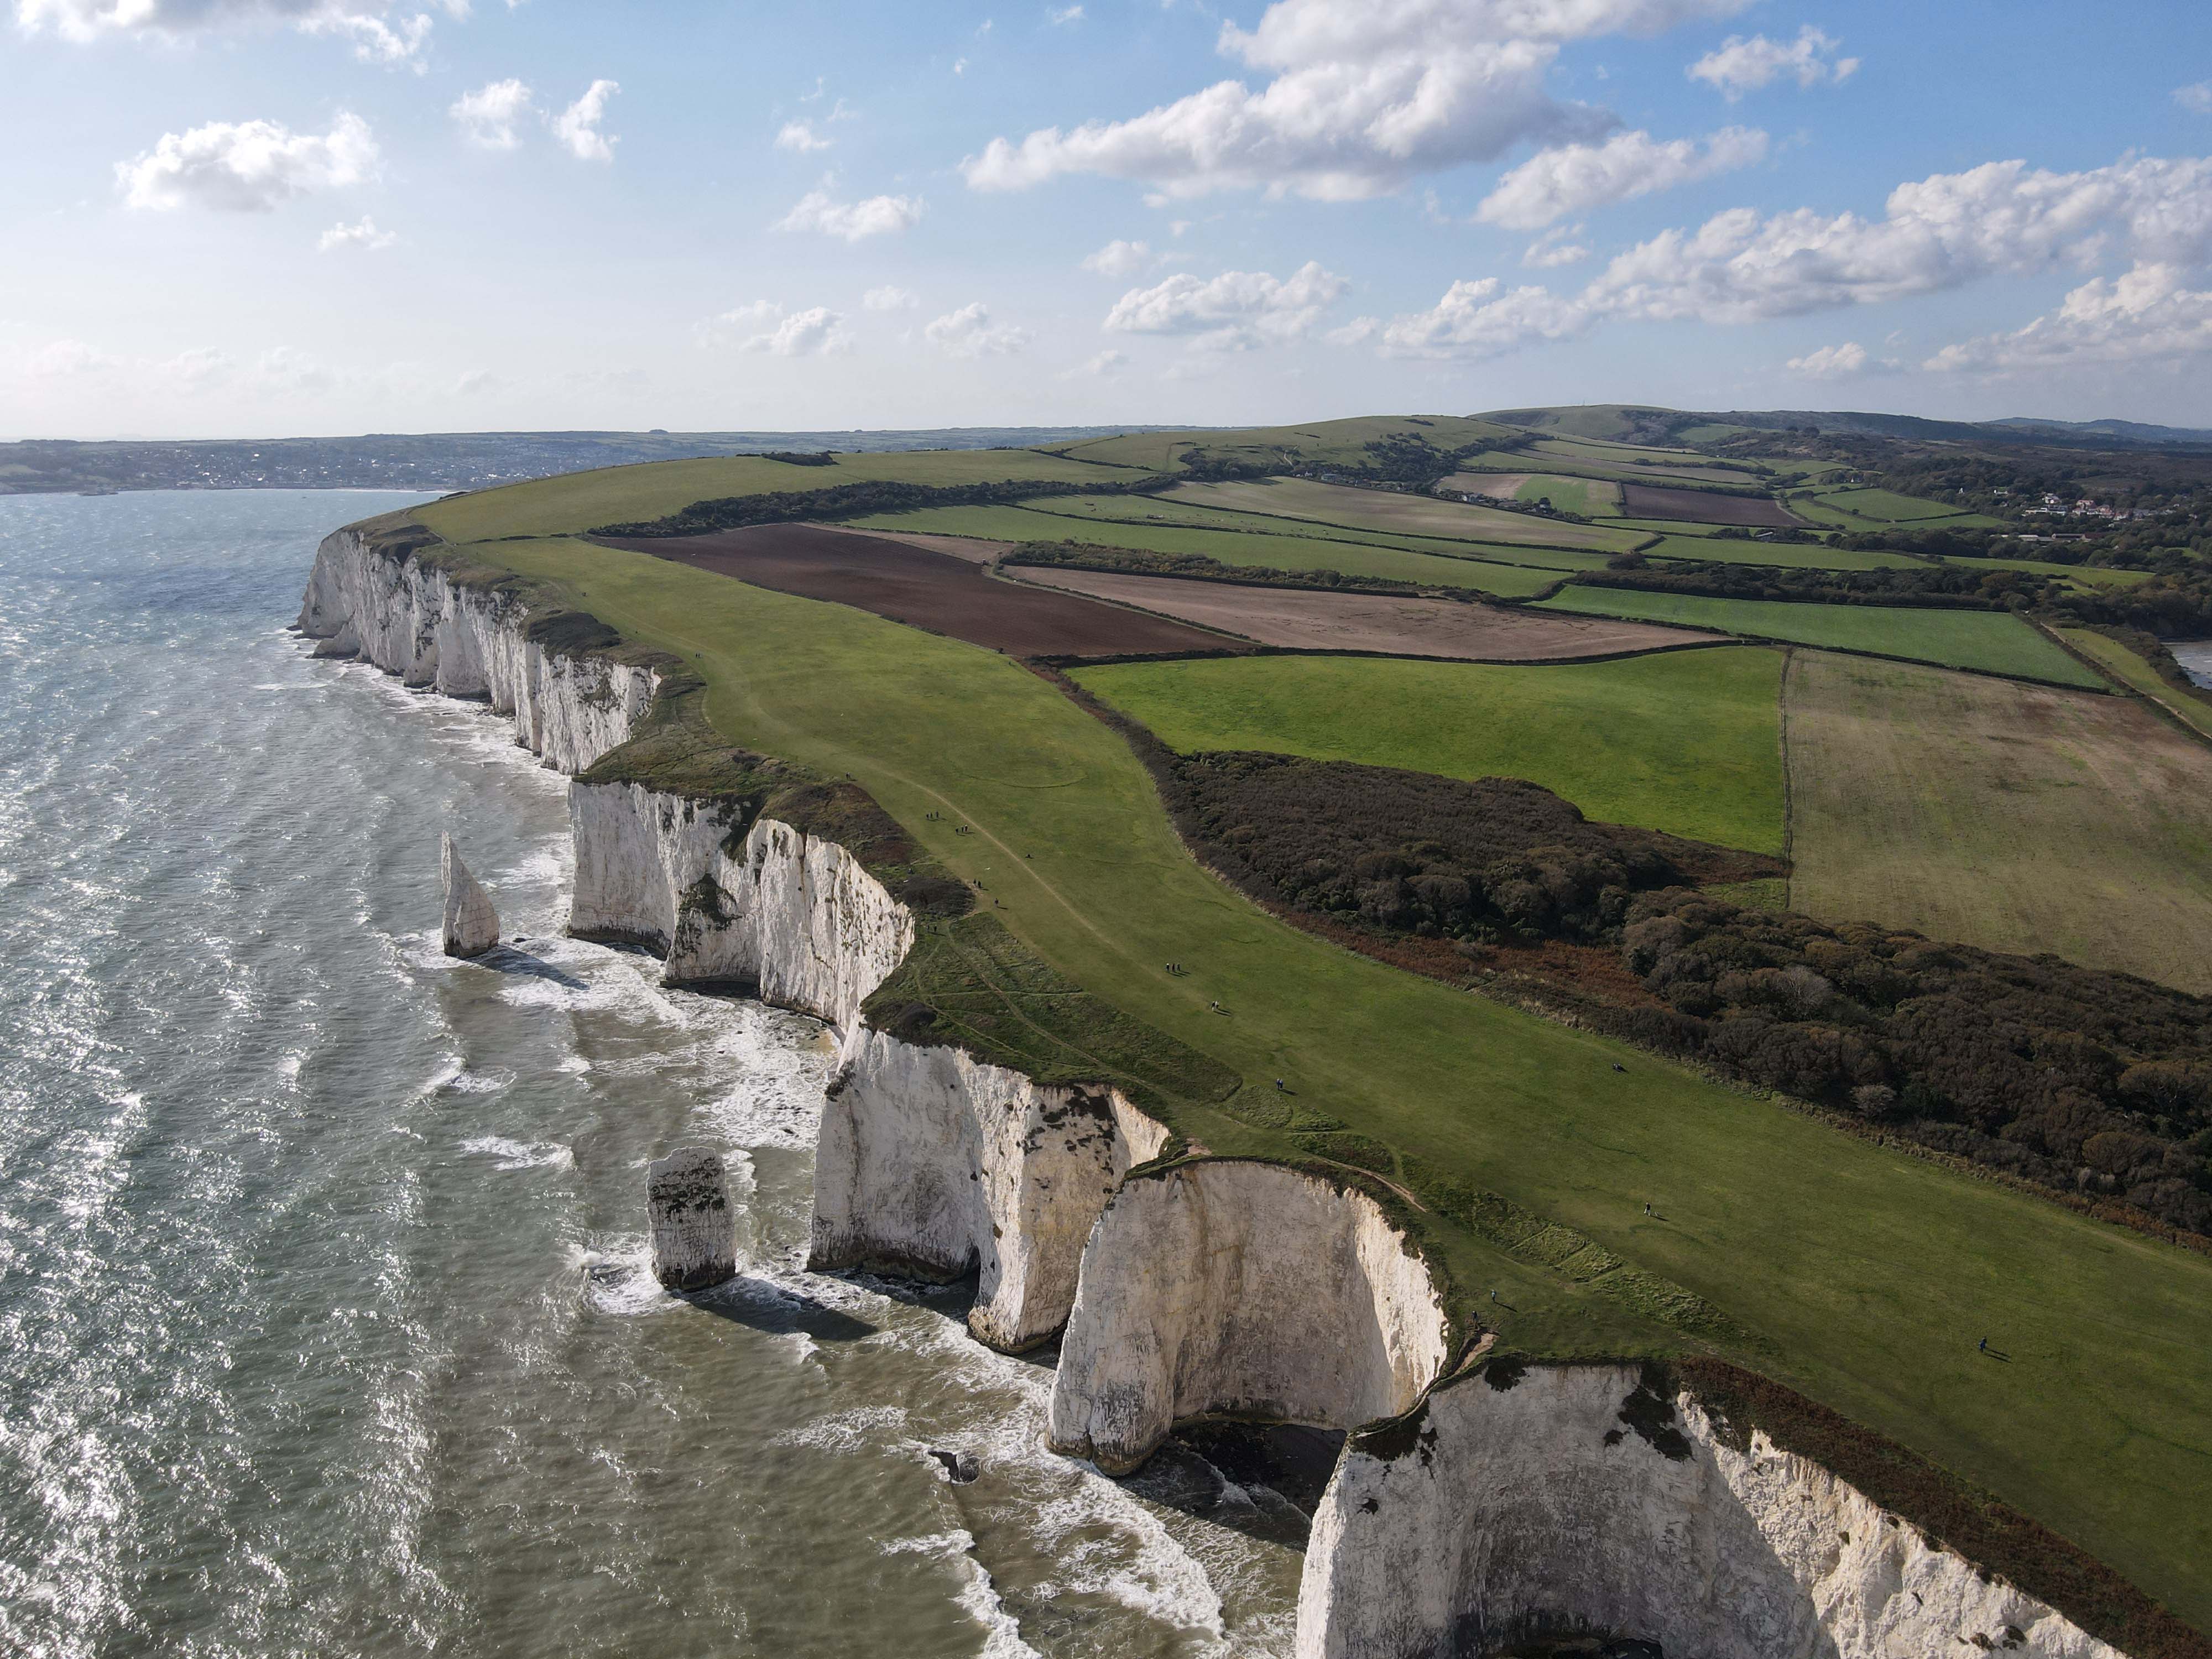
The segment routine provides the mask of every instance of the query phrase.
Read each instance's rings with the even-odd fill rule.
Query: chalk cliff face
[[[441,934],[445,955],[472,958],[490,951],[499,944],[500,925],[494,905],[464,863],[449,833],[441,839],[441,880],[443,898]]]
[[[740,988],[768,1001],[810,1012],[851,1031],[866,998],[901,963],[915,940],[915,917],[842,847],[765,817],[738,836],[739,813],[732,805],[653,792],[638,784],[579,785],[571,788],[570,808],[578,862],[570,929],[582,937],[624,939],[663,953],[669,983]]]
[[[1115,1195],[1088,1239],[1049,1412],[1049,1443],[1115,1474],[1142,1463],[1178,1421],[1212,1414],[1247,1415],[1322,1427],[1349,1428],[1407,1410],[1448,1361],[1449,1322],[1425,1263],[1376,1201],[1363,1193],[1280,1164],[1209,1159],[1134,1176]]]
[[[519,606],[498,593],[458,586],[441,571],[376,550],[357,527],[327,536],[319,550],[297,625],[320,642],[318,655],[360,656],[412,685],[489,702],[494,712],[512,716],[518,740],[562,772],[578,773],[627,738],[652,702],[659,678],[649,669],[613,663],[592,655],[554,654],[526,637]]]
[[[972,1333],[992,1346],[1015,1352],[1048,1340],[1068,1318],[1086,1236],[1123,1175],[1160,1152],[1169,1132],[1110,1089],[1041,1085],[1022,1073],[981,1063],[958,1048],[913,1047],[861,1025],[848,1036],[824,1114],[817,1153],[811,1265],[817,1269],[859,1267],[944,1279],[978,1272],[978,1297],[969,1317]]]
[[[1877,1659],[1993,1649],[2039,1659],[2118,1659],[2118,1652],[2046,1607],[1932,1542],[1821,1468],[1778,1449],[1760,1433],[1736,1450],[1689,1393],[1662,1398],[1632,1366],[1530,1366],[1503,1389],[1482,1375],[1435,1390],[1419,1413],[1350,1442],[1316,1518],[1304,1565],[1297,1624],[1297,1659],[1429,1659],[1488,1654],[1533,1638],[1585,1634],[1641,1639],[1699,1659]]]
[[[687,1291],[708,1288],[735,1277],[735,1218],[729,1201],[725,1163],[720,1155],[701,1148],[680,1148],[648,1165],[647,1199],[653,1272],[662,1285],[672,1291]]]

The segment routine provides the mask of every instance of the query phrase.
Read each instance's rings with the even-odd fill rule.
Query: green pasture
[[[1570,586],[1552,599],[1536,602],[1540,608],[1653,621],[1717,630],[1749,637],[1868,653],[2064,685],[2101,689],[2102,681],[2027,623],[2008,612],[1715,599],[1624,589]]]
[[[1400,1176],[1416,1185],[1438,1171],[1541,1213],[1702,1297],[1750,1335],[1725,1349],[1969,1477],[2110,1561],[2189,1617],[2212,1621],[2212,1262],[2073,1215],[2050,1203],[1864,1143],[1642,1053],[1355,957],[1278,923],[1198,869],[1172,834],[1151,781],[1120,738],[1013,661],[847,608],[773,593],[685,566],[564,538],[465,550],[553,584],[633,640],[682,653],[707,680],[706,712],[726,740],[858,780],[948,869],[988,884],[994,916],[1085,989],[1253,1080],[1222,1106],[1184,1109],[1183,1125],[1222,1152],[1291,1148],[1266,1079],[1291,1079],[1301,1111],[1324,1113],[1392,1148]],[[1658,1352],[1696,1345],[1651,1303],[1625,1301],[1447,1229],[1446,1260],[1466,1286],[1498,1288],[1496,1317],[1507,1344],[1553,1355]],[[556,514],[528,487],[474,501],[470,521],[503,534]],[[1997,1365],[1975,1352],[1983,1334],[2012,1357]]]
[[[563,475],[496,491],[466,494],[434,503],[417,515],[447,540],[459,542],[514,536],[579,533],[611,523],[638,521],[672,514],[697,501],[775,491],[817,490],[854,483],[896,481],[940,486],[1002,481],[1061,481],[1088,485],[1144,476],[1139,472],[1087,465],[1025,449],[868,453],[839,456],[833,465],[795,465],[751,455],[641,465]]]
[[[1336,570],[1341,573],[1521,597],[1539,592],[1561,578],[1559,571],[1491,563],[1471,556],[1447,556],[1357,543],[1194,528],[1175,524],[1127,524],[1058,515],[1017,507],[923,508],[911,513],[874,515],[848,521],[857,528],[951,534],[1008,541],[1076,541],[1107,546],[1204,556],[1225,564],[1258,566],[1288,571]]]
[[[2006,520],[1961,510],[1954,506],[1872,488],[1851,487],[1790,493],[1784,504],[1799,516],[1824,527],[1863,532],[1894,527],[1929,527],[1998,529],[2010,527]]]
[[[1532,505],[1547,500],[1557,509],[1590,517],[1609,517],[1618,513],[1620,504],[1620,485],[1610,480],[1562,474],[1528,473],[1510,497]],[[1442,482],[1444,489],[1497,495],[1498,475],[1479,472],[1457,472]],[[1522,475],[1525,470],[1514,467],[1505,476]]]
[[[1402,769],[1455,777],[1509,776],[1534,781],[1573,802],[1589,817],[1771,854],[1784,850],[1784,790],[1778,731],[1780,653],[1768,648],[1729,647],[1585,664],[1516,666],[1347,658],[1279,657],[1120,665],[1076,671],[1074,678],[1180,751],[1258,750]]]

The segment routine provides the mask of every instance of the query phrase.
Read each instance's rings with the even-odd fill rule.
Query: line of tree
[[[1146,495],[1166,490],[1180,481],[1173,475],[1155,474],[1139,480],[1081,483],[1064,481],[1009,480],[955,485],[928,485],[884,480],[843,483],[817,490],[775,491],[696,501],[675,514],[656,520],[599,526],[589,534],[645,538],[682,537],[760,525],[808,520],[830,521],[935,507],[1011,505],[1037,498],[1076,495]]]
[[[1992,570],[1952,565],[1888,568],[1856,571],[1749,565],[1715,562],[1650,562],[1641,554],[1614,556],[1604,570],[1579,573],[1571,579],[1574,585],[1718,598],[1912,608],[2020,609],[2042,602],[2060,586],[2056,579],[2009,569]]]
[[[1082,569],[1212,581],[1234,585],[1468,599],[1468,590],[1440,589],[1388,578],[1346,574],[1332,569],[1294,570],[1268,567],[1227,564],[1200,555],[1121,548],[1068,541],[1024,543],[1001,557],[1006,565]]]

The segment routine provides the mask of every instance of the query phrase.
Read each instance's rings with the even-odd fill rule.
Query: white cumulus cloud
[[[1854,341],[1833,346],[1823,347],[1788,361],[1785,367],[1793,374],[1813,379],[1846,379],[1865,372],[1871,360],[1865,348]]]
[[[788,232],[817,232],[851,242],[906,230],[921,219],[925,207],[921,198],[884,194],[852,203],[837,203],[825,189],[807,193],[773,228]]]
[[[1946,347],[1923,366],[1939,371],[1996,374],[2070,364],[2114,364],[2171,360],[2212,352],[2212,291],[2189,287],[2185,271],[2172,264],[2141,264],[2115,279],[2096,278],[2068,294],[2058,309],[2013,332],[1996,334]]]
[[[1311,333],[1326,308],[1348,292],[1349,283],[1315,262],[1309,262],[1285,280],[1264,272],[1229,271],[1207,280],[1178,271],[1152,287],[1129,290],[1116,301],[1103,323],[1109,331],[1138,333],[1192,335],[1209,345],[1243,348],[1296,339]]]
[[[319,252],[326,252],[349,248],[376,252],[394,245],[398,239],[395,234],[379,230],[372,218],[365,216],[354,224],[338,223],[322,233],[317,245]]]
[[[1018,354],[1026,349],[1032,337],[1027,331],[1013,325],[993,325],[987,306],[979,301],[933,319],[924,330],[926,338],[951,356],[964,357]]]
[[[2185,109],[2199,114],[2212,114],[2212,79],[2176,88],[2173,96],[2177,103]]]
[[[28,33],[51,31],[66,40],[83,44],[116,34],[177,38],[231,28],[289,25],[304,33],[332,35],[351,41],[356,57],[365,62],[422,70],[422,54],[432,30],[433,19],[419,9],[407,15],[390,0],[15,0],[17,23]],[[466,17],[469,0],[435,0],[440,8],[456,19]]]
[[[1555,226],[1543,234],[1524,251],[1522,260],[1523,265],[1530,268],[1553,269],[1577,263],[1589,256],[1590,250],[1587,246],[1571,240],[1582,233],[1583,226]]]
[[[599,130],[610,99],[620,91],[619,83],[609,79],[595,79],[578,99],[551,120],[555,137],[578,160],[611,162],[613,156],[612,145],[619,140],[604,134]]]
[[[1249,33],[1232,21],[1222,27],[1218,50],[1269,77],[1259,89],[1231,78],[1128,119],[1035,130],[1018,142],[1000,137],[962,164],[966,182],[977,190],[1018,190],[1068,173],[1088,173],[1147,182],[1170,198],[1247,187],[1335,201],[1387,193],[1423,171],[1496,157],[1519,142],[1559,143],[1594,137],[1615,124],[1606,112],[1554,101],[1544,81],[1564,42],[1619,33],[1651,33],[1693,19],[1733,15],[1750,0],[1275,0]]]
[[[2096,262],[2117,242],[2140,264],[2199,270],[2212,259],[2212,158],[2130,158],[2105,167],[2060,174],[2008,161],[1898,185],[1880,219],[1799,209],[1766,216],[1746,208],[1717,214],[1696,228],[1669,229],[1620,254],[1578,295],[1556,295],[1535,287],[1504,291],[1496,278],[1456,283],[1434,310],[1395,319],[1385,332],[1386,349],[1429,355],[1486,356],[1537,342],[1572,337],[1608,318],[1741,324],[1950,290],[1996,275],[2020,275]]]
[[[833,141],[818,131],[811,123],[805,120],[792,120],[784,124],[774,142],[774,148],[780,151],[799,154],[806,154],[830,148]]]
[[[1116,239],[1082,259],[1079,265],[1084,270],[1113,278],[1127,278],[1151,263],[1153,250],[1144,241]]]
[[[1802,88],[1825,82],[1839,84],[1856,71],[1863,60],[1834,56],[1841,43],[1814,26],[1802,27],[1795,42],[1784,44],[1759,34],[1748,37],[1734,36],[1687,67],[1688,76],[1711,83],[1733,103],[1749,91],[1765,87],[1778,79],[1794,78]]]
[[[1686,138],[1659,142],[1643,131],[1619,133],[1601,143],[1572,144],[1545,150],[1507,173],[1478,207],[1476,219],[1511,229],[1534,230],[1598,207],[1656,192],[1756,164],[1767,155],[1767,134],[1759,131],[1728,126],[1700,142]]]
[[[864,294],[862,302],[865,308],[872,312],[891,312],[918,307],[921,297],[913,291],[898,286],[887,284],[869,289]]]
[[[785,316],[774,329],[745,340],[743,349],[782,356],[821,356],[848,349],[851,341],[841,314],[823,307],[815,307]]]
[[[130,208],[164,210],[191,205],[231,211],[267,211],[292,197],[362,183],[377,174],[379,150],[367,124],[351,113],[340,113],[327,134],[293,133],[280,124],[259,119],[240,123],[213,122],[180,134],[166,134],[147,152],[115,166],[118,184]]]
[[[491,150],[512,150],[519,145],[518,125],[532,112],[532,95],[528,85],[516,77],[493,82],[465,94],[449,107],[449,114],[472,143]]]

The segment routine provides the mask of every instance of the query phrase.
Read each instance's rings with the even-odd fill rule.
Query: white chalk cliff
[[[671,1291],[689,1291],[708,1288],[735,1277],[735,1216],[729,1200],[725,1162],[720,1155],[702,1148],[680,1148],[648,1165],[647,1199],[653,1271],[659,1282]]]
[[[441,570],[379,551],[358,526],[327,536],[319,547],[297,624],[325,656],[358,656],[412,685],[489,702],[494,713],[512,716],[519,742],[562,772],[579,773],[628,738],[653,701],[659,678],[650,670],[586,654],[557,654],[526,638],[520,605],[501,592],[454,584]]]
[[[500,922],[490,900],[462,861],[450,833],[441,839],[441,866],[443,900],[441,933],[444,954],[465,958],[482,955],[499,945]]]
[[[1460,1380],[1432,1392],[1420,1413],[1348,1444],[1313,1523],[1298,1605],[1297,1659],[1443,1659],[1485,1655],[1535,1638],[1585,1634],[1652,1641],[1667,1655],[1711,1659],[1906,1659],[1995,1649],[2035,1659],[2120,1659],[2116,1650],[1930,1540],[1819,1466],[1781,1450],[1758,1431],[1737,1450],[1691,1394],[1662,1399],[1633,1366],[1533,1366]]]
[[[824,1114],[818,1147],[811,1266],[820,1269],[859,1267],[944,1279],[978,1272],[978,1294],[969,1319],[972,1333],[992,1346],[1015,1352],[1045,1341],[1068,1320],[1086,1236],[1124,1174],[1161,1152],[1170,1132],[1109,1088],[1041,1085],[1021,1072],[985,1064],[957,1048],[917,1048],[860,1025],[848,1038]]]
[[[1372,1197],[1322,1177],[1273,1164],[1221,1158],[1176,1164],[1126,1181],[1102,1215],[1087,1244],[1050,1407],[1048,1436],[1054,1449],[1089,1458],[1109,1473],[1128,1470],[1147,1458],[1177,1422],[1215,1414],[1252,1417],[1342,1430],[1407,1410],[1449,1360],[1449,1322],[1425,1262]]]

